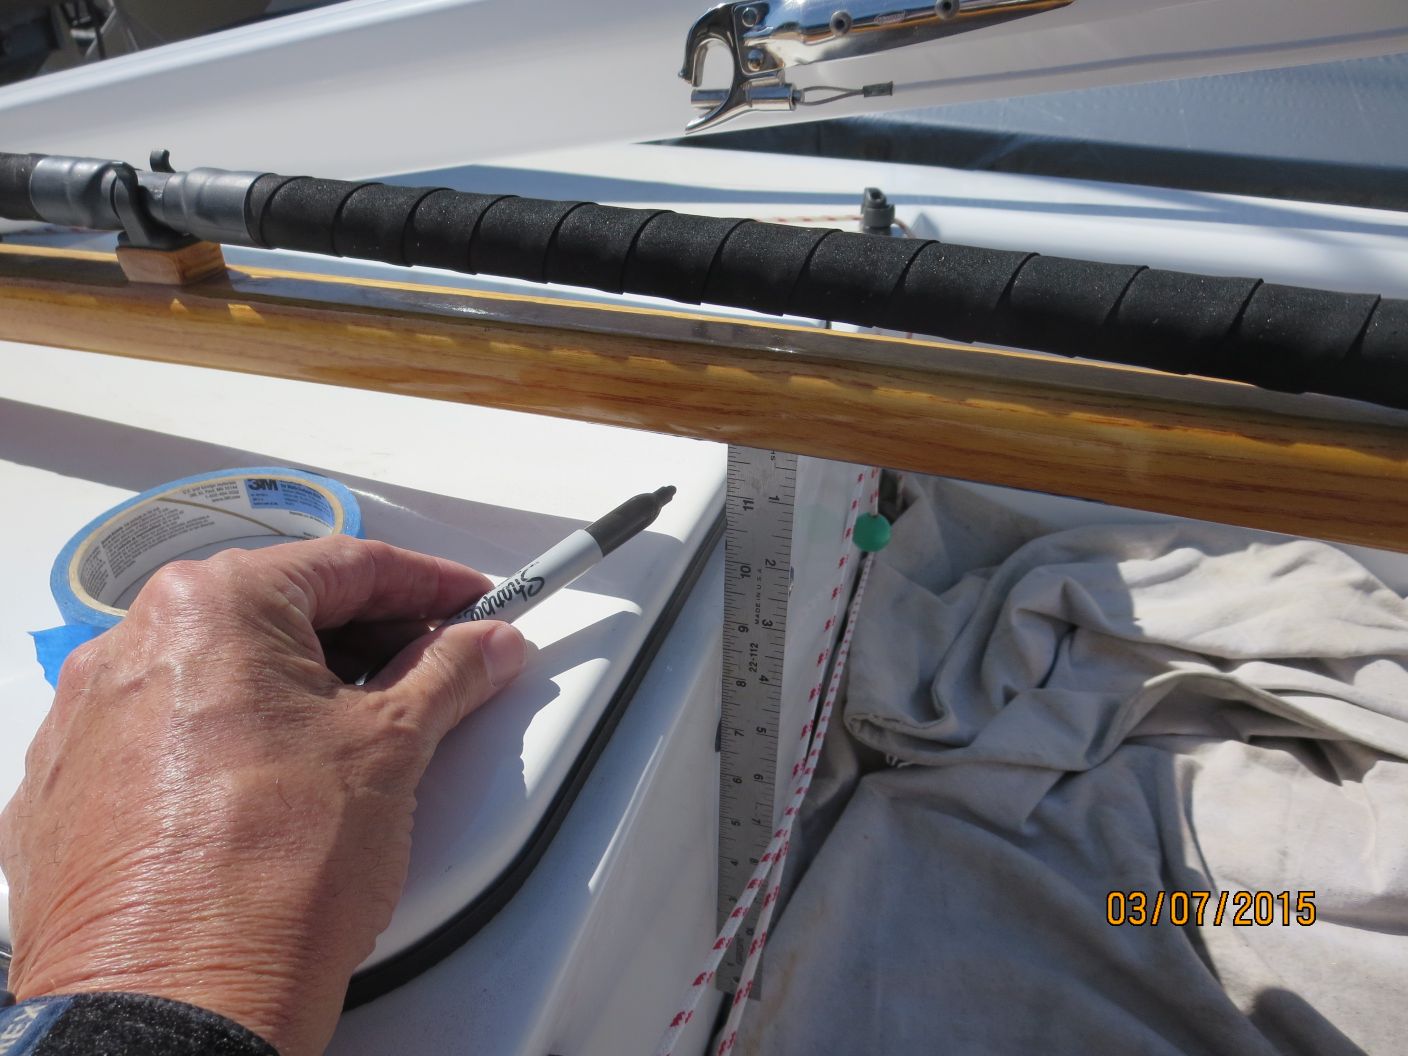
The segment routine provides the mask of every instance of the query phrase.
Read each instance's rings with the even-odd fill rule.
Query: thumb
[[[517,676],[525,665],[526,649],[523,634],[510,624],[497,621],[477,621],[440,627],[407,644],[366,687],[393,695],[404,705],[416,711],[437,743],[447,732]]]

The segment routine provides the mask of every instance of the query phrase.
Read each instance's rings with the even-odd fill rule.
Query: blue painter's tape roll
[[[252,548],[282,542],[341,534],[362,535],[360,507],[350,490],[331,478],[283,467],[259,467],[218,471],[178,480],[139,494],[91,521],[66,544],[55,561],[50,579],[51,590],[66,626],[34,633],[37,655],[52,685],[65,658],[73,648],[119,622],[135,594],[157,569],[171,561],[205,557],[229,547]]]

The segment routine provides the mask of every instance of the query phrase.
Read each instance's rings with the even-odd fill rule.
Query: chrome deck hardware
[[[787,68],[836,59],[854,57],[938,39],[1067,5],[1074,0],[785,0],[742,0],[717,6],[699,18],[688,33],[681,77],[693,85],[692,104],[702,112],[685,127],[689,133],[716,125],[750,110],[795,110],[798,106],[816,105],[856,95],[875,96],[892,94],[890,82],[852,88],[797,88],[788,81]],[[732,83],[725,89],[702,88],[706,51],[717,44],[727,50],[732,64]],[[809,92],[828,93],[824,98],[807,99]]]

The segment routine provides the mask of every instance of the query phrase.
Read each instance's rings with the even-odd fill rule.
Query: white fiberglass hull
[[[535,150],[676,136],[693,115],[679,70],[687,31],[710,0],[610,0],[568,5],[554,0],[353,0],[345,3],[35,78],[0,90],[0,146],[7,149],[143,160],[154,146],[170,148],[178,164],[298,171],[347,178],[424,170]],[[1078,0],[1067,7],[929,44],[799,69],[798,85],[895,82],[894,95],[808,110],[807,118],[938,104],[1384,54],[1408,49],[1408,7],[1399,0],[1350,0],[1337,4],[1288,4],[1281,0]],[[725,127],[800,119],[802,114],[751,114]]]

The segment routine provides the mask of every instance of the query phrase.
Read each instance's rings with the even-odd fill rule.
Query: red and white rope
[[[797,760],[789,774],[796,783],[779,823],[763,855],[712,946],[702,970],[693,979],[683,1002],[672,1018],[656,1050],[656,1056],[671,1056],[681,1034],[692,1020],[703,995],[713,983],[718,968],[762,889],[767,889],[759,919],[716,1055],[730,1053],[736,1041],[737,1030],[764,948],[773,911],[779,896],[784,863],[790,847],[790,836],[813,777],[825,741],[871,563],[868,553],[864,558],[842,638],[837,646],[836,659],[816,721],[805,723],[800,737]],[[842,539],[846,549],[838,561],[838,581],[831,593],[832,609],[823,629],[830,633],[839,614],[855,523],[861,512],[861,499],[868,475],[871,489],[866,498],[866,512],[873,512],[878,504],[878,467],[857,475],[855,495],[851,502]],[[807,699],[814,703],[820,695],[830,651],[829,645],[816,657],[817,679]]]

